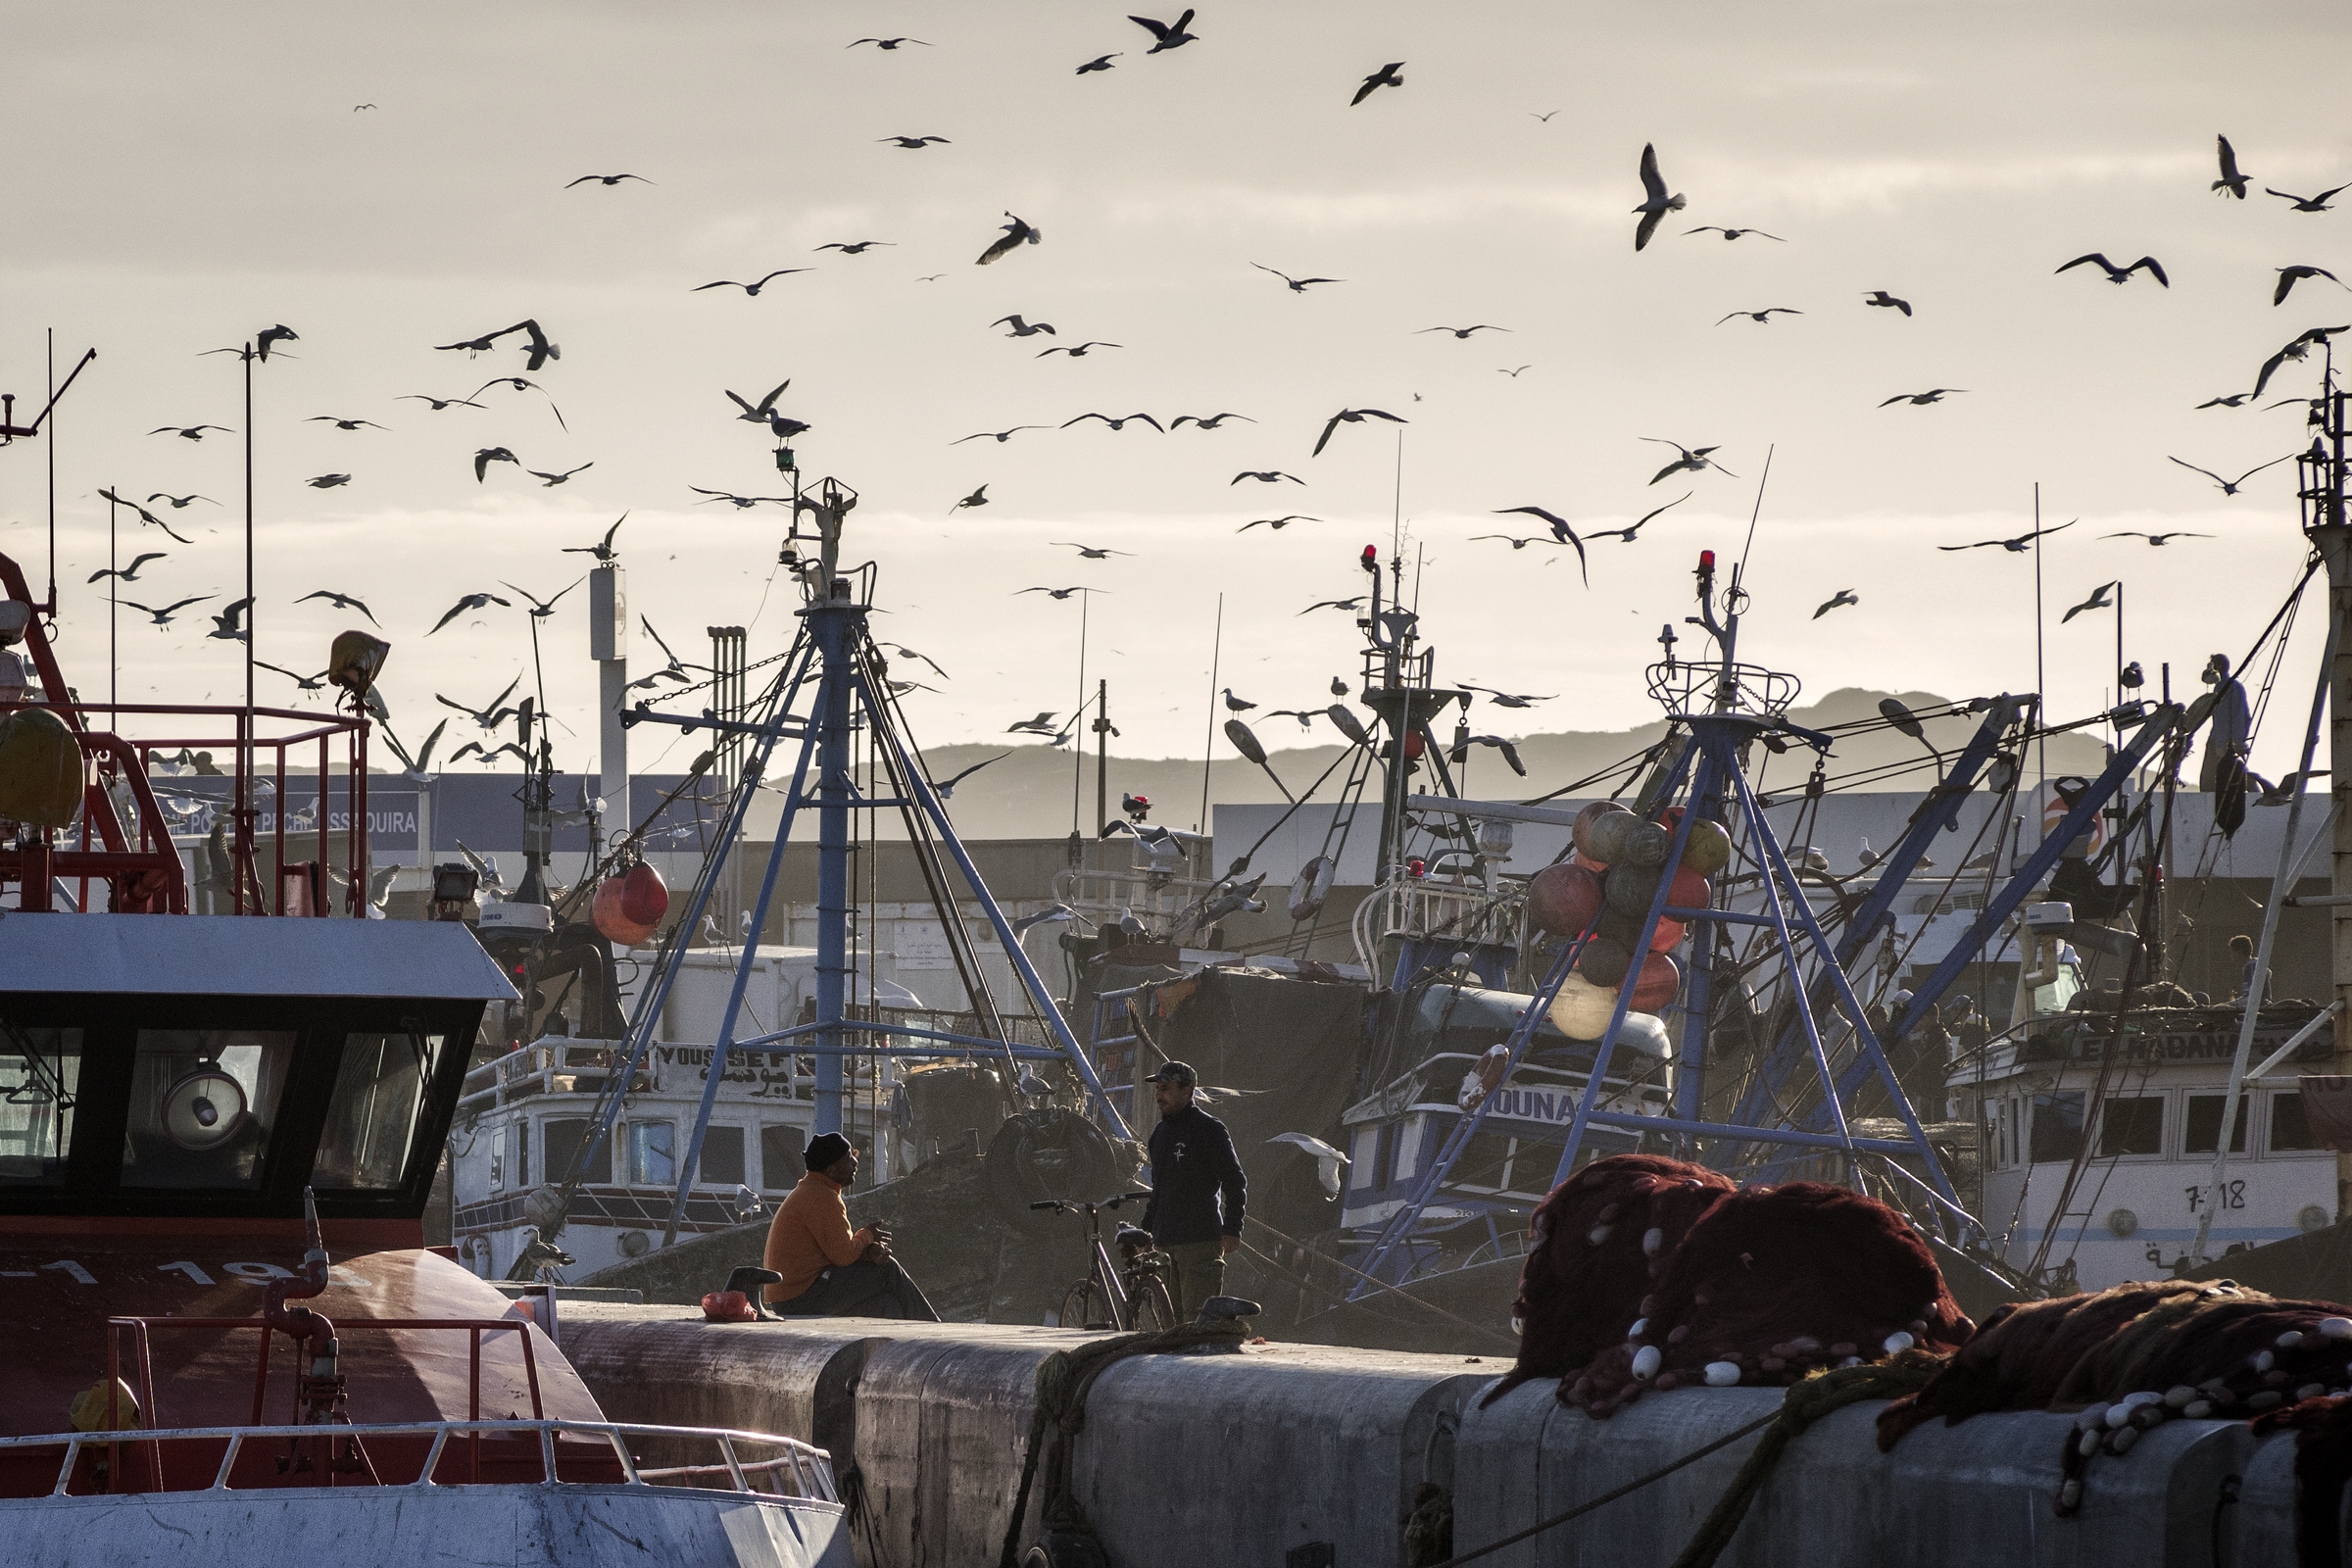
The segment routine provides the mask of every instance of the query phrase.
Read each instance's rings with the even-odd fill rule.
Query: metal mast
[[[2352,638],[2342,634],[2352,616],[2352,536],[2346,517],[2346,394],[2335,386],[2331,344],[2325,351],[2322,383],[2312,409],[2313,442],[2297,462],[2302,527],[2325,563],[2328,573],[2331,642],[2335,650],[2328,690],[2332,815],[2330,902],[2333,999],[2337,1008],[2352,1006]],[[2332,1073],[2352,1073],[2352,1028],[2340,1012],[2335,1028]],[[2352,1212],[2352,1152],[2337,1152],[2337,1218]]]

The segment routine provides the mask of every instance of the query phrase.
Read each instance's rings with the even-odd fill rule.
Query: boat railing
[[[249,1426],[262,1424],[270,1376],[270,1354],[274,1328],[261,1317],[221,1318],[124,1316],[108,1318],[108,1421],[121,1422],[120,1394],[127,1388],[134,1396],[136,1411],[157,1412],[152,1337],[155,1330],[233,1332],[255,1328],[260,1331]],[[375,1331],[412,1331],[465,1333],[468,1338],[467,1416],[478,1421],[481,1415],[483,1340],[485,1335],[512,1333],[517,1335],[534,1420],[545,1416],[529,1318],[419,1319],[347,1318],[334,1325],[337,1336]],[[122,1335],[130,1336],[135,1387],[122,1381]],[[288,1379],[290,1396],[300,1404],[303,1378]],[[289,1340],[299,1354],[301,1342]],[[479,1464],[477,1440],[474,1463]]]
[[[241,1493],[284,1488],[230,1486],[245,1444],[258,1440],[348,1446],[356,1465],[340,1467],[330,1458],[305,1472],[319,1478],[312,1485],[398,1487],[411,1492],[453,1486],[482,1485],[478,1454],[485,1437],[508,1450],[498,1485],[612,1485],[610,1466],[616,1466],[625,1488],[680,1490],[839,1503],[829,1454],[795,1439],[744,1430],[539,1418],[530,1420],[424,1420],[404,1422],[217,1426],[0,1438],[0,1456],[63,1447],[56,1479],[47,1494],[54,1497],[109,1491],[123,1474],[121,1449],[150,1449],[158,1485],[137,1491]],[[171,1486],[161,1457],[166,1446],[224,1445],[209,1484]],[[631,1450],[631,1439],[652,1439],[669,1448],[710,1452],[714,1462],[645,1467]],[[440,1477],[454,1439],[464,1439],[478,1456],[453,1480]],[[80,1491],[74,1487],[82,1456],[89,1450],[107,1450],[110,1456],[105,1482],[85,1476]],[[611,1447],[611,1465],[599,1455],[559,1454],[560,1439]],[[535,1448],[536,1476],[512,1477],[514,1461]],[[386,1469],[421,1447],[414,1474],[404,1481],[405,1466]]]
[[[1055,874],[1055,899],[1100,924],[1105,915],[1114,922],[1121,912],[1131,912],[1146,925],[1158,930],[1195,906],[1216,885],[1213,881],[1138,868],[1071,868]]]
[[[1510,880],[1492,888],[1474,880],[1405,875],[1385,880],[1357,907],[1350,926],[1358,960],[1373,974],[1381,973],[1377,951],[1380,941],[1394,939],[1421,942],[1454,940],[1469,944],[1520,946],[1524,939],[1525,884]]]
[[[1649,665],[1645,671],[1645,690],[1675,717],[1717,712],[1733,712],[1758,716],[1777,716],[1787,711],[1801,692],[1801,682],[1795,675],[1745,663],[1713,662],[1697,662],[1671,660]]]
[[[468,1070],[458,1108],[461,1113],[508,1103],[514,1100],[558,1093],[594,1092],[617,1069],[616,1054],[626,1050],[626,1041],[581,1042],[550,1035]],[[638,1069],[631,1089],[636,1092],[656,1092],[661,1088],[659,1064],[650,1061]],[[578,1080],[592,1076],[596,1082],[584,1086]]]

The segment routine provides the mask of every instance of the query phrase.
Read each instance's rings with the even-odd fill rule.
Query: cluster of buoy
[[[1573,828],[1573,857],[1532,877],[1528,892],[1529,918],[1535,926],[1557,940],[1583,943],[1573,967],[1549,1007],[1548,1019],[1570,1039],[1597,1039],[1606,1029],[1624,992],[1630,986],[1629,1014],[1653,1015],[1671,1003],[1681,990],[1683,971],[1673,953],[1687,939],[1687,922],[1662,916],[1641,954],[1642,931],[1663,884],[1668,908],[1706,908],[1712,902],[1711,876],[1730,863],[1732,843],[1720,823],[1693,819],[1678,858],[1672,852],[1685,808],[1669,808],[1653,819],[1639,815],[1615,801],[1599,801],[1580,809]]]

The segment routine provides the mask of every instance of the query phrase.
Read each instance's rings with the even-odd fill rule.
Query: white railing
[[[202,1427],[0,1438],[0,1452],[64,1445],[66,1451],[49,1496],[66,1496],[83,1448],[149,1447],[158,1453],[157,1478],[160,1482],[162,1445],[226,1441],[226,1446],[209,1488],[156,1486],[149,1492],[289,1490],[282,1487],[231,1489],[228,1482],[245,1442],[256,1439],[327,1439],[330,1443],[383,1437],[430,1437],[430,1446],[414,1482],[375,1484],[404,1492],[482,1483],[433,1481],[451,1438],[508,1434],[536,1434],[542,1470],[541,1486],[603,1484],[560,1481],[555,1444],[559,1435],[601,1441],[612,1447],[627,1486],[788,1497],[834,1503],[839,1501],[828,1453],[797,1440],[738,1430],[564,1420],[447,1421],[392,1423]],[[710,1444],[715,1447],[720,1463],[640,1468],[625,1440],[631,1436]],[[773,1458],[745,1460],[737,1451],[738,1443],[783,1450]],[[732,1485],[712,1488],[696,1479],[721,1476]]]
[[[543,1037],[467,1072],[459,1105],[461,1111],[509,1102],[524,1095],[542,1095],[569,1091],[569,1085],[559,1091],[558,1075],[610,1077],[626,1057],[626,1041],[576,1041],[566,1037]],[[658,1091],[660,1075],[656,1064],[649,1060],[636,1070],[648,1089]]]

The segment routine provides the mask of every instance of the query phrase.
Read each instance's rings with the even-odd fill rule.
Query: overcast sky
[[[384,687],[412,743],[437,715],[432,693],[486,700],[529,660],[522,612],[493,610],[423,635],[461,593],[564,587],[614,516],[632,599],[685,659],[707,658],[706,626],[748,622],[757,659],[789,638],[792,594],[771,575],[784,511],[697,504],[690,486],[778,495],[768,438],[724,400],[783,382],[804,469],[858,488],[850,556],[881,563],[881,626],[955,677],[909,707],[923,743],[977,740],[1076,696],[1080,607],[1017,589],[1093,585],[1088,676],[1106,676],[1127,754],[1200,755],[1220,593],[1223,683],[1267,708],[1321,705],[1361,645],[1348,614],[1304,606],[1359,592],[1358,549],[1401,529],[1442,675],[1557,699],[1473,719],[1499,732],[1631,727],[1655,715],[1640,682],[1660,623],[1685,614],[1695,552],[1739,553],[1770,446],[1744,654],[1806,681],[1968,695],[2034,686],[2034,557],[1935,549],[2025,531],[2037,480],[2054,536],[2043,559],[2051,711],[2086,713],[2113,689],[2114,612],[2058,617],[2104,580],[2126,583],[2125,653],[2190,693],[2205,655],[2250,642],[2300,570],[2290,463],[2228,497],[2171,456],[2229,476],[2303,445],[2300,409],[2205,409],[2303,328],[2352,321],[2352,295],[2321,278],[2271,305],[2277,267],[2346,268],[2346,211],[2302,215],[2260,187],[2311,192],[2352,178],[2352,143],[2307,68],[2340,55],[2346,24],[2331,6],[1210,4],[1168,53],[1110,4],[65,6],[20,12],[0,71],[11,116],[0,388],[37,401],[45,326],[61,362],[100,351],[54,419],[65,657],[85,694],[104,686],[106,486],[217,497],[163,515],[196,541],[182,548],[125,515],[121,556],[162,548],[126,598],[219,597],[162,631],[122,613],[123,698],[226,699],[239,677],[205,614],[241,593],[239,366],[199,353],[284,321],[302,340],[257,371],[260,658],[307,672],[351,615],[292,599],[324,587],[367,599],[395,644]],[[1633,543],[1594,542],[1588,589],[1571,553],[1470,540],[1525,503],[1605,529],[1690,492]],[[564,766],[595,760],[579,592],[546,626]],[[42,581],[45,440],[0,450],[0,544]],[[563,346],[538,394],[492,386],[481,410],[424,405],[522,369],[520,354],[433,350],[531,316]],[[2291,767],[2319,637],[2317,612],[2300,627],[2259,759]],[[955,444],[965,435],[1093,412],[1248,416],[1211,432],[1086,425]],[[1689,206],[1635,254],[1636,161],[1647,141]],[[2172,287],[2052,269],[2091,250],[2161,259]],[[2243,204],[2212,194],[2215,132],[2229,133],[2256,188]],[[1642,437],[1714,446],[1727,470],[1647,482],[1672,450]],[[1043,229],[1044,243],[976,269],[1007,208]],[[501,444],[546,472],[595,464],[558,489],[471,454]],[[1410,423],[1352,425],[1308,456],[1331,412],[1370,405]],[[1405,82],[1348,106],[1358,80],[1396,59]],[[758,296],[695,285],[794,267]],[[1057,335],[1008,340],[991,320],[1017,311]],[[1341,280],[1296,294],[1250,264]],[[203,421],[236,428],[197,443],[148,430]],[[1936,407],[1877,405],[1938,385],[1966,389]],[[1228,482],[1242,468],[1296,472],[1307,484]],[[578,174],[627,172],[654,182],[564,187]],[[2152,549],[2121,529],[2209,533]],[[1881,287],[1913,303],[1912,318],[1862,304]],[[1131,552],[1087,563],[1055,540]],[[1728,244],[1698,223],[1767,229]],[[1115,342],[1076,361],[1041,347]],[[1861,603],[1810,617],[1839,588]]]

